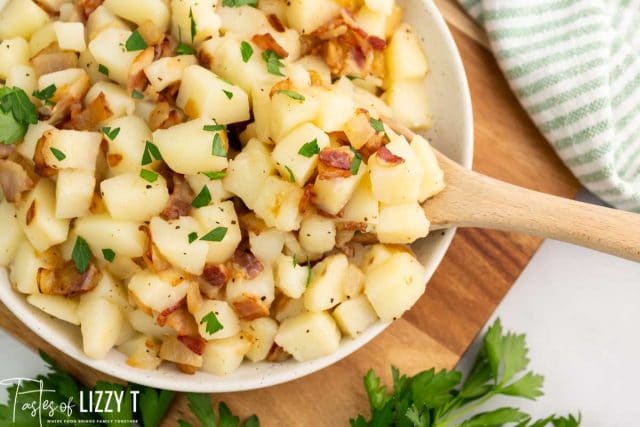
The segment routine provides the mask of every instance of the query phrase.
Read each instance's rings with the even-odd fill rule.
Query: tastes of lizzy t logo
[[[122,412],[124,406],[129,406],[124,410],[134,414],[137,409],[138,390],[123,389],[105,390],[76,390],[77,397],[70,396],[60,400],[61,390],[45,389],[43,380],[26,378],[12,378],[0,380],[0,386],[9,387],[10,398],[5,408],[9,410],[8,418],[16,425],[36,425],[40,427],[51,424],[69,424],[74,425],[79,422],[95,424],[105,424],[108,422],[99,414],[118,414]],[[131,419],[125,420],[123,419],[116,422],[129,425],[137,420]],[[113,416],[109,416],[110,422],[114,423]]]

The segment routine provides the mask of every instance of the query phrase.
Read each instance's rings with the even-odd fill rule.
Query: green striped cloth
[[[487,32],[494,53],[513,90],[526,110],[566,164],[586,187],[605,201],[618,208],[640,213],[640,0],[458,0],[467,11]]]

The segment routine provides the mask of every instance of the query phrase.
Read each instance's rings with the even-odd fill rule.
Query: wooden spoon
[[[640,263],[640,215],[562,198],[522,188],[485,176],[462,167],[436,150],[437,156],[445,175],[446,188],[439,194],[425,202],[423,206],[433,230],[455,227],[475,227],[517,232],[560,240],[611,254]],[[385,118],[384,121],[395,131],[411,141],[415,134],[407,128]]]

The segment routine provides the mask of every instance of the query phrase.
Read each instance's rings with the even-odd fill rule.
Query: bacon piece
[[[386,48],[386,44],[387,44],[385,40],[375,36],[370,36],[369,35],[368,40],[371,45],[373,49],[377,50],[382,51]]]
[[[37,276],[37,283],[39,292],[46,295],[57,295],[72,298],[86,293],[94,289],[97,285],[101,277],[101,273],[92,262],[84,273],[79,273],[73,261],[66,261],[60,269],[51,270],[43,268],[38,269]]]
[[[318,170],[318,175],[319,179],[345,178],[351,176],[351,163],[354,155],[347,150],[349,149],[327,147],[322,150],[319,155]]]
[[[35,182],[30,178],[26,170],[19,164],[11,160],[0,160],[0,187],[7,201],[14,203],[20,202],[24,193],[30,190],[35,186]]]
[[[207,342],[201,337],[197,336],[179,336],[176,338],[190,350],[194,353],[198,355],[202,355],[204,353],[204,349]]]
[[[240,272],[244,278],[250,280],[255,278],[263,271],[264,267],[261,261],[249,250],[236,250],[232,258],[231,263],[232,266],[235,270]]]
[[[189,313],[184,306],[168,315],[164,324],[177,332],[179,336],[197,336],[199,333],[198,326],[193,316]]]
[[[202,277],[210,284],[217,287],[221,287],[227,284],[231,277],[231,273],[227,267],[223,264],[217,264],[207,263],[204,268]]]
[[[273,14],[269,14],[267,17],[268,21],[275,30],[280,33],[285,32],[285,28],[283,24],[277,15]]]
[[[182,307],[186,302],[186,298],[184,298],[172,306],[169,307],[163,311],[158,315],[156,320],[158,325],[162,327],[165,326],[168,317],[173,313]]]
[[[289,56],[289,54],[274,38],[269,32],[264,34],[257,34],[252,37],[252,42],[260,48],[265,51],[270,50],[277,54],[281,58],[285,58]]]
[[[171,182],[173,183],[171,194],[167,205],[159,215],[166,220],[172,220],[177,219],[182,216],[187,216],[191,210],[191,203],[194,196],[193,192],[182,174],[173,173]]]
[[[253,295],[243,294],[241,299],[235,300],[232,304],[240,319],[247,320],[253,320],[261,317],[265,317],[269,316],[269,308],[265,303]]]
[[[376,152],[377,156],[386,163],[390,165],[396,165],[406,162],[403,158],[396,155],[391,152],[387,147],[383,145],[383,146],[379,148]]]

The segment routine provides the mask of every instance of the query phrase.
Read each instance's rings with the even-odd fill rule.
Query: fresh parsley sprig
[[[35,105],[31,102],[27,94],[21,88],[13,87],[2,87],[0,90],[0,144],[14,144],[22,140],[27,130],[28,124],[36,124],[38,121],[38,116]]]

